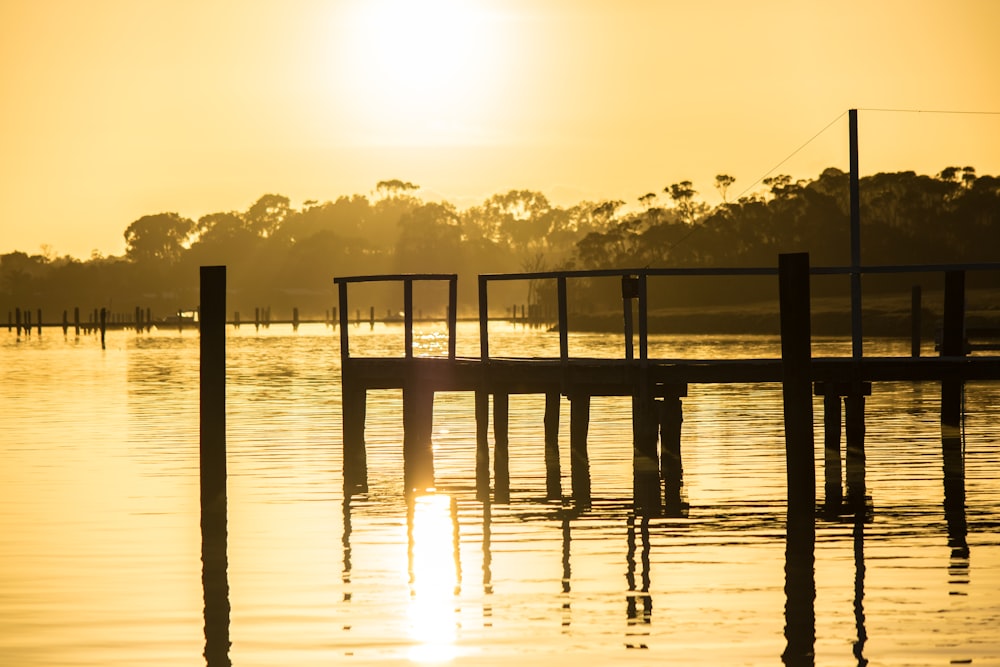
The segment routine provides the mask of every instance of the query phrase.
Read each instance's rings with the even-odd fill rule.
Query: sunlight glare
[[[380,145],[470,144],[486,140],[487,116],[499,101],[498,93],[505,54],[502,45],[503,20],[482,5],[449,0],[429,0],[418,2],[403,0],[374,0],[355,4],[343,27],[345,31],[335,65],[339,70],[339,78],[348,82],[349,89],[343,101],[369,134],[361,140]]]
[[[409,614],[411,638],[416,642],[410,652],[410,659],[420,662],[441,662],[451,660],[456,656],[457,622],[454,606],[454,596],[458,594],[460,578],[456,547],[456,525],[452,498],[446,495],[427,494],[414,497],[410,525],[410,568],[409,572],[410,596]]]

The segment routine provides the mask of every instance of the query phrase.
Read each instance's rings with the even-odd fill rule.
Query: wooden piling
[[[509,396],[502,391],[498,391],[493,394],[494,461],[494,502],[505,503],[509,502],[510,496],[509,451]]]
[[[374,305],[370,307],[369,319],[370,329],[374,330],[375,318],[375,310]]]
[[[657,449],[659,418],[659,407],[647,383],[642,383],[632,397],[633,445],[633,499],[636,513],[641,516],[659,515],[661,508],[660,465]]]
[[[147,307],[145,311],[145,323],[147,332],[151,331],[152,323],[151,308]]]
[[[940,350],[941,356],[952,357],[965,356],[964,320],[965,316],[965,273],[961,271],[946,271],[945,276],[944,307],[944,317]],[[958,430],[961,424],[963,382],[956,378],[947,378],[942,380],[941,415],[941,425]]]
[[[681,449],[681,435],[683,419],[682,397],[687,395],[687,387],[684,385],[678,390],[659,401],[660,437],[660,474],[664,481],[664,502],[668,512],[673,514],[682,507],[681,492],[683,481],[683,467]]]
[[[75,335],[78,336],[80,335],[80,312],[79,307],[74,307],[74,325]]]
[[[589,468],[589,458],[587,446],[591,397],[586,394],[574,394],[569,397],[571,405],[570,443],[571,455],[571,482],[573,499],[580,505],[589,505],[591,498],[591,482]]]
[[[560,396],[559,392],[548,392],[545,396],[544,429],[546,480],[546,497],[550,500],[559,500],[562,495],[559,444]]]
[[[255,330],[259,330],[261,322],[260,317],[260,308],[255,306],[254,313],[254,318]]]
[[[62,328],[64,336],[68,334],[69,323],[68,318],[68,311],[64,309],[62,317]]]
[[[814,597],[815,593],[814,557],[815,539],[815,485],[811,369],[811,344],[809,286],[809,258],[807,253],[779,254],[779,289],[787,490],[786,553],[785,569],[786,618],[785,635],[788,643],[782,657],[784,664],[805,666],[812,655],[815,639]]]
[[[800,550],[805,543],[815,544],[815,471],[814,464],[811,359],[810,295],[809,257],[807,253],[779,254],[779,296],[787,483],[789,540],[794,532],[799,543],[794,546]]]
[[[403,448],[404,466],[404,490],[407,495],[417,492],[421,492],[434,487],[434,468],[432,444],[433,412],[433,390],[421,385],[418,379],[412,377],[403,388],[403,414],[404,436]]]
[[[841,447],[841,397],[836,391],[823,392],[824,419],[824,498],[827,511],[838,512],[843,502],[843,477]]]
[[[37,331],[38,335],[42,335],[42,311],[39,307],[37,310]]]
[[[16,334],[18,338],[20,337],[22,328],[22,316],[20,308],[15,308],[16,328]]]
[[[226,472],[225,333],[226,266],[203,266],[200,270],[201,313],[200,324],[200,405],[201,412],[200,429],[201,500],[203,509],[216,503],[225,498]]]
[[[866,498],[866,482],[865,425],[865,395],[863,391],[853,391],[845,397],[846,475],[846,493],[849,504],[855,511],[864,509]],[[870,395],[870,383],[867,391]]]
[[[344,383],[342,397],[342,421],[344,488],[345,497],[368,491],[366,446],[365,439],[366,405],[366,390],[353,388]]]
[[[293,331],[297,331],[299,327],[299,311],[297,307],[293,307],[292,319],[292,323]]]
[[[202,266],[200,271],[200,485],[205,632],[206,637],[205,656],[209,664],[229,665],[229,607],[226,551],[227,543],[225,351],[226,266]]]
[[[108,314],[106,308],[101,308],[99,312],[99,321],[101,346],[104,350],[106,346],[105,340],[106,336]]]
[[[477,497],[480,501],[488,503],[490,494],[489,448],[488,437],[489,415],[489,393],[483,388],[475,390],[476,447],[476,481]]]
[[[238,311],[234,311],[234,329],[239,329],[241,324],[240,319],[240,312]]]

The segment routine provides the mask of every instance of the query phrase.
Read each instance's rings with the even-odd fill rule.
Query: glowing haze
[[[777,171],[812,178],[828,165],[847,168],[846,108],[860,108],[862,172],[911,169],[932,175],[947,166],[975,166],[980,174],[1000,174],[1000,115],[904,113],[872,109],[1000,111],[1000,87],[995,83],[1000,54],[1000,2],[910,0],[646,2],[595,2],[588,0],[298,0],[290,2],[54,0],[0,3],[0,253],[17,250],[83,257],[124,252],[124,227],[142,215],[173,210],[193,218],[216,211],[243,210],[264,193],[286,194],[294,203],[371,191],[379,180],[398,178],[422,185],[424,198],[446,198],[463,207],[512,188],[540,190],[560,205],[612,197],[630,202],[680,180],[692,180],[704,200],[715,204],[714,175],[727,172],[737,179],[730,193],[739,194],[833,121],[831,126]]]

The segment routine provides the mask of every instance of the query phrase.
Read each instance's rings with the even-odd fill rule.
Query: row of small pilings
[[[123,313],[111,313],[105,308],[95,309],[90,312],[87,322],[81,320],[80,308],[74,308],[72,324],[67,310],[63,310],[61,324],[43,323],[41,308],[36,310],[37,319],[33,320],[31,310],[18,308],[8,313],[8,331],[16,330],[17,335],[30,335],[33,328],[40,335],[44,326],[60,326],[66,335],[72,325],[76,335],[98,331],[104,331],[108,328],[133,328],[139,331],[149,331],[153,325],[149,309],[135,308],[134,316]]]

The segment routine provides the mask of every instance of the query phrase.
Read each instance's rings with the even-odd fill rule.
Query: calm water
[[[408,510],[402,492],[400,392],[372,392],[368,402],[369,495],[345,503],[342,492],[338,337],[317,326],[230,331],[228,343],[228,564],[231,658],[234,665],[547,664],[564,659],[580,665],[643,664],[779,665],[785,647],[785,489],[780,386],[692,386],[683,407],[684,494],[691,507],[687,518],[631,518],[631,439],[627,400],[593,399],[590,437],[593,507],[584,513],[545,499],[541,397],[511,397],[511,503],[485,506],[474,499],[474,403],[468,394],[438,394],[434,428],[439,495],[420,499]],[[198,472],[198,340],[196,332],[110,333],[105,351],[96,339],[49,330],[24,339],[0,330],[0,397],[4,433],[0,459],[0,665],[199,665],[205,651]],[[875,511],[871,523],[818,522],[815,556],[815,665],[1000,665],[1000,385],[979,383],[967,387],[965,430],[968,553],[951,549],[945,513],[937,385],[878,384],[868,403],[867,480]],[[651,354],[670,357],[773,356],[777,339],[701,338],[653,341]],[[495,325],[492,354],[557,353],[558,338]],[[352,331],[353,353],[401,352],[401,331],[379,327]],[[616,356],[614,337],[581,334],[570,341],[574,355]],[[569,493],[568,410],[564,402],[561,436],[564,493]],[[461,328],[459,355],[478,352],[475,327]],[[444,348],[444,339],[430,330],[417,340],[426,352]],[[871,342],[869,352],[906,354],[909,345]],[[814,354],[845,354],[840,344],[815,340]],[[822,461],[821,405],[817,400],[817,460]]]

